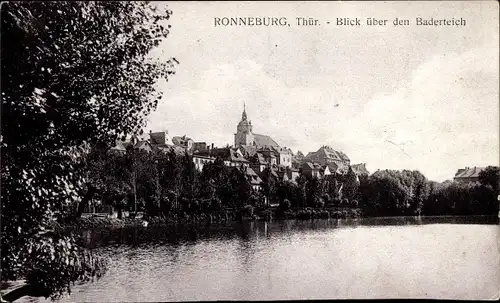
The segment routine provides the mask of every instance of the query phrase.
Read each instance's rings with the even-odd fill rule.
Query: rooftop
[[[360,175],[369,175],[369,171],[366,168],[366,163],[359,163],[361,164],[357,164],[351,165],[351,167],[355,174],[359,176]]]
[[[463,169],[459,169],[455,175],[454,178],[475,178],[479,177],[480,172],[487,168],[485,167],[467,167]]]
[[[258,134],[254,134],[254,140],[257,147],[270,146],[275,147],[279,147],[279,146],[270,136]]]

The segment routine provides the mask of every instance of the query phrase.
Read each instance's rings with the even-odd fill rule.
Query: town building
[[[158,151],[162,152],[165,154],[173,152],[175,155],[179,156],[183,156],[186,154],[186,150],[183,148],[179,146],[173,145],[175,146],[160,146],[156,147]]]
[[[188,152],[192,152],[192,150],[194,145],[194,141],[190,138],[185,135],[183,136],[176,136],[172,137],[172,140],[173,144],[179,146],[183,148]]]
[[[244,172],[253,190],[259,192],[257,191],[261,191],[262,187],[261,186],[262,181],[258,174],[250,167],[246,167]]]
[[[257,147],[253,145],[239,145],[241,146],[237,146],[237,148],[245,157],[245,158],[249,159],[253,157],[254,157],[257,152]]]
[[[186,148],[179,144],[175,144],[173,138],[169,135],[168,130],[160,132],[154,132],[150,131],[149,136],[149,142],[153,149],[166,154],[172,152],[179,156],[183,156],[186,152]]]
[[[202,171],[204,166],[209,163],[213,163],[215,161],[215,157],[213,157],[209,155],[202,155],[194,153],[192,157],[192,160],[195,165],[195,167],[198,171]]]
[[[278,164],[276,154],[276,152],[272,147],[266,146],[259,149],[259,154],[261,154],[266,162],[270,164],[269,165],[273,166]]]
[[[287,170],[282,169],[278,169],[277,171],[276,169],[276,172],[278,176],[279,181],[286,182],[290,181],[288,177],[288,175],[286,171]]]
[[[486,169],[486,167],[466,167],[463,169],[458,169],[458,170],[453,179],[457,182],[463,183],[478,182],[479,180],[479,175],[482,171]]]
[[[150,131],[149,136],[149,140],[152,145],[161,146],[171,146],[175,144],[172,141],[172,139],[168,133],[168,131],[156,132],[154,132]]]
[[[370,174],[366,167],[366,163],[359,163],[361,164],[357,164],[351,165],[351,167],[353,171],[358,177],[363,176],[367,176]]]
[[[276,153],[277,163],[279,165],[285,167],[292,167],[292,158],[293,154],[291,150],[289,148],[283,147],[273,147]]]
[[[315,152],[311,152],[305,157],[307,161],[312,162],[316,162],[322,165],[327,165],[333,163],[337,164],[338,167],[345,166],[350,166],[350,160],[345,153],[333,149],[333,148],[324,145]]]
[[[303,161],[304,162],[318,163],[321,167],[327,165],[331,174],[340,175],[346,174],[348,172],[350,165],[350,160],[346,154],[340,151],[335,150],[328,146],[324,145],[315,152],[311,152],[307,154]]]
[[[296,184],[296,179],[300,176],[299,169],[274,165],[272,166],[268,166],[267,165],[266,170],[268,169],[271,177],[276,181],[290,182]],[[262,176],[265,172],[263,171],[260,175]]]
[[[292,167],[292,158],[293,154],[290,149],[281,146],[274,140],[270,136],[253,133],[253,127],[250,120],[248,118],[245,106],[244,108],[241,120],[237,126],[237,133],[233,136],[235,136],[234,146],[242,153],[245,158],[250,159],[254,157],[256,153],[262,154],[266,162],[267,162],[271,165],[278,165],[286,167]]]
[[[286,170],[289,181],[295,184],[297,184],[296,181],[296,179],[300,176],[299,169],[295,168],[291,167],[293,168],[287,168]]]
[[[302,174],[305,176],[312,178],[321,178],[321,165],[318,163],[308,162],[306,162],[302,164]]]
[[[223,148],[216,148],[210,149],[209,153],[213,157],[222,159],[225,165],[231,167],[240,167],[242,166],[246,168],[250,166],[250,162],[246,159],[241,152],[237,149],[229,147]]]
[[[194,142],[192,150],[194,151],[192,152],[200,151],[204,151],[208,149],[210,147],[208,146],[207,146],[206,142]]]
[[[292,157],[291,162],[293,168],[300,169],[301,166],[305,158],[304,154],[300,151],[298,151],[294,156],[292,153]]]
[[[110,147],[109,153],[112,154],[118,155],[122,155],[126,154],[127,150],[126,147],[126,143],[121,141],[117,141],[115,146],[111,148]]]
[[[234,136],[234,147],[247,146],[253,146],[258,149],[264,147],[274,147],[278,148],[279,144],[270,137],[266,135],[256,134],[253,133],[253,127],[250,120],[249,121],[246,112],[246,108],[244,107],[241,120],[237,126],[237,132]]]
[[[331,174],[338,175],[343,175],[347,174],[348,170],[349,170],[349,166],[342,164],[340,164],[333,162],[330,163],[326,165],[330,168],[329,169]]]
[[[154,147],[152,146],[148,140],[137,140],[133,147],[135,149],[144,151],[149,153],[153,151]]]
[[[264,157],[261,153],[257,153],[251,158],[250,159],[250,166],[253,170],[259,174],[263,172],[265,169],[265,168],[269,166],[269,162],[266,161]]]
[[[144,139],[140,139],[136,136],[132,136],[130,140],[128,141],[117,140],[115,146],[111,147],[109,151],[110,153],[119,154],[125,154],[127,151],[127,149],[132,148],[136,150],[142,150],[148,152],[152,152],[154,148],[150,143],[149,141]]]
[[[328,165],[323,165],[322,167],[321,165],[320,172],[320,178],[324,178],[330,175],[331,175],[331,173]]]

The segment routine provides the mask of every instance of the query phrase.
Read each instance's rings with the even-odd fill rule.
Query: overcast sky
[[[149,119],[148,131],[168,130],[171,135],[183,135],[220,146],[233,143],[244,102],[255,133],[271,135],[280,145],[307,153],[327,144],[346,153],[353,163],[366,163],[371,173],[379,169],[417,169],[432,180],[441,181],[452,178],[457,169],[466,166],[499,165],[499,23],[497,2],[427,2],[282,2],[278,3],[212,2],[178,2],[166,3],[173,10],[171,35],[153,55],[166,59],[174,55],[180,63],[174,76],[167,82],[158,84],[165,96]],[[265,16],[287,17],[291,27],[214,27],[214,17],[230,17]],[[466,27],[419,27],[414,25],[416,17],[431,18],[465,18]],[[390,20],[386,27],[338,27],[335,20],[342,17],[365,19],[369,17]],[[316,27],[301,27],[296,25],[295,17],[317,17],[322,25]],[[391,21],[397,17],[410,19],[412,26],[394,27]]]

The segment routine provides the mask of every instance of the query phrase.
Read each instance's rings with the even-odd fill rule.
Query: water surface
[[[109,272],[99,281],[74,287],[71,296],[60,301],[85,302],[101,302],[225,300],[337,299],[398,298],[473,299],[491,299],[498,295],[500,281],[499,226],[469,219],[424,219],[387,218],[348,221],[336,220],[264,222],[248,222],[219,227],[171,230],[157,229],[123,230],[116,233],[97,231],[86,233],[87,243],[112,260]]]

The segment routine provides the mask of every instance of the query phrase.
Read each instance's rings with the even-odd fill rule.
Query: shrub
[[[337,207],[340,206],[341,202],[342,201],[338,198],[334,198],[333,201],[333,205]]]
[[[242,216],[251,217],[253,216],[254,211],[254,207],[251,205],[247,205],[243,207],[241,211]]]
[[[280,210],[284,211],[283,212],[289,209],[290,209],[291,205],[291,202],[287,199],[283,199],[285,200],[281,201],[279,206]]]

